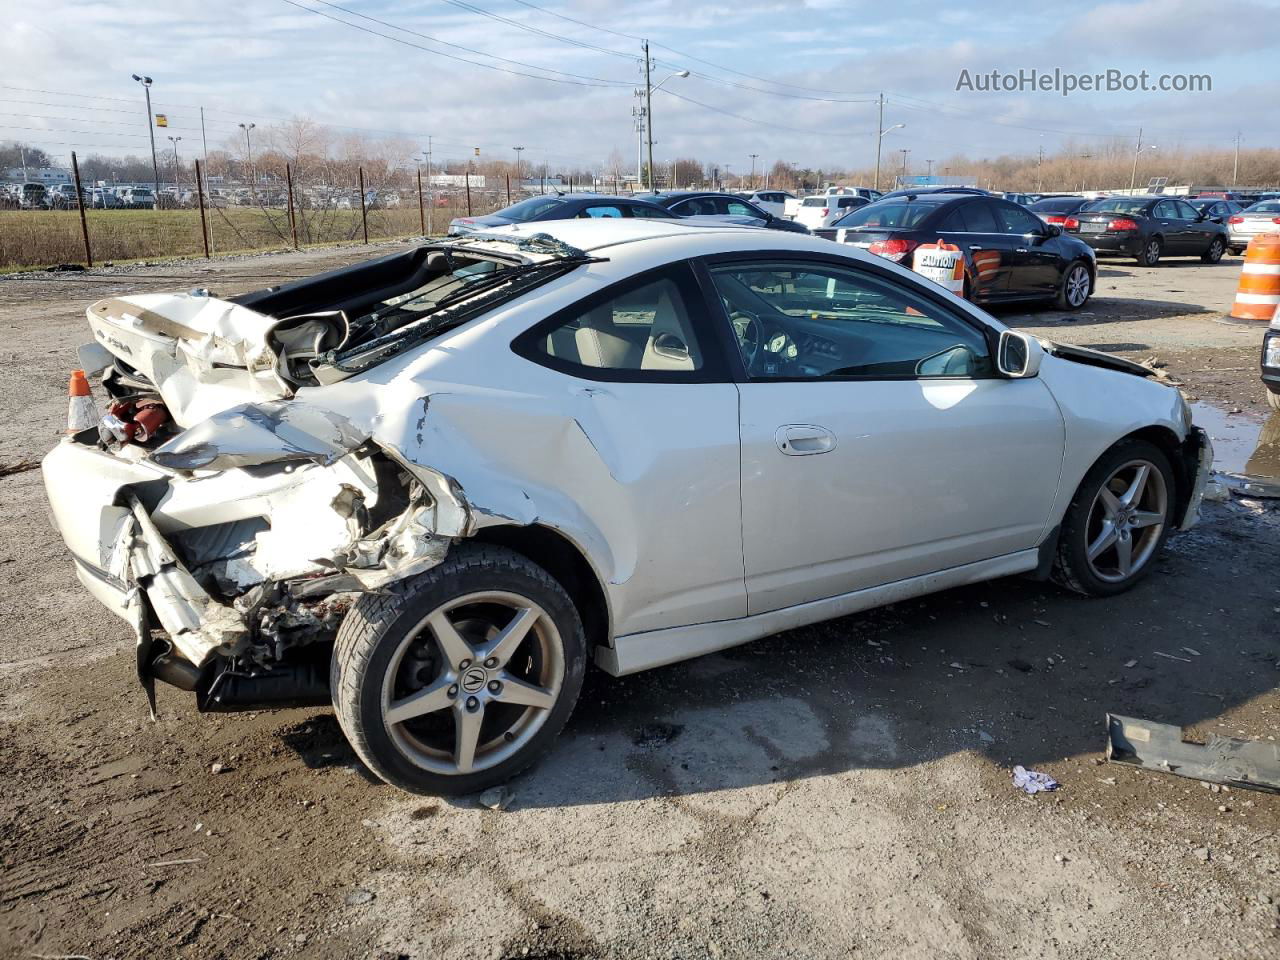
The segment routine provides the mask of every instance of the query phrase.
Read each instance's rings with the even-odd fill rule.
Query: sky
[[[638,146],[632,118],[635,85],[642,82],[640,38],[650,39],[654,64],[653,132],[658,163],[689,155],[739,173],[780,160],[811,167],[868,168],[875,160],[878,95],[885,95],[884,121],[883,149],[897,167],[906,148],[911,173],[925,173],[925,162],[963,153],[973,158],[1056,150],[1068,144],[1124,143],[1132,150],[1139,126],[1146,146],[1230,148],[1239,132],[1245,147],[1280,146],[1280,93],[1273,67],[1280,58],[1280,0],[1135,0],[1032,5],[1003,2],[835,2],[831,0],[650,0],[642,5],[590,0],[167,0],[163,3],[0,0],[0,140],[25,140],[63,158],[69,152],[142,155],[148,149],[142,91],[130,74],[151,75],[154,110],[168,115],[171,133],[193,147],[201,141],[198,107],[205,106],[209,149],[225,146],[243,121],[262,125],[300,115],[339,129],[433,141],[436,162],[472,154],[510,159],[521,144],[525,163],[600,168],[616,151],[633,170]],[[1075,73],[1208,74],[1212,91],[1085,92],[956,90],[961,77],[1032,69]]]

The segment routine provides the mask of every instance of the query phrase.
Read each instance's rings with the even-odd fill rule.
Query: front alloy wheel
[[[1214,239],[1209,247],[1202,255],[1202,260],[1207,263],[1214,264],[1219,262],[1222,258],[1226,249],[1226,243],[1219,237]]]
[[[1128,589],[1151,571],[1153,560],[1171,530],[1175,487],[1170,460],[1160,448],[1145,440],[1129,439],[1119,442],[1104,454],[1084,478],[1065,514],[1059,536],[1054,578],[1069,589],[1091,596],[1109,596]]]
[[[509,778],[546,751],[568,718],[580,690],[585,667],[585,642],[578,613],[561,585],[527,558],[498,546],[466,545],[456,548],[442,564],[384,594],[363,596],[344,620],[335,645],[331,674],[333,700],[341,727],[365,764],[385,781],[414,792],[458,794],[480,790]]]
[[[1058,299],[1058,306],[1063,309],[1074,310],[1083,307],[1089,298],[1090,290],[1090,276],[1088,268],[1082,263],[1077,262],[1070,265],[1063,277]]]

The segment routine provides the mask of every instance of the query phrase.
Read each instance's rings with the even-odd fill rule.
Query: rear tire
[[[1076,310],[1085,306],[1090,296],[1091,279],[1088,268],[1083,261],[1076,261],[1068,266],[1061,279],[1055,302],[1057,307],[1062,310]]]
[[[1233,246],[1229,248],[1229,252],[1233,255],[1237,256],[1242,254],[1246,248],[1239,246]]]
[[[1225,242],[1219,237],[1214,239],[1209,247],[1201,256],[1202,261],[1207,263],[1214,264],[1218,263],[1222,258],[1225,252],[1226,248]]]
[[[1155,266],[1161,258],[1163,250],[1163,243],[1160,237],[1151,237],[1145,241],[1136,258],[1139,265],[1150,267]]]
[[[564,588],[543,569],[515,551],[491,545],[465,544],[454,549],[443,563],[382,593],[362,595],[339,628],[331,662],[331,696],[340,725],[356,753],[375,774],[389,784],[414,793],[453,795],[472,793],[508,780],[548,751],[575,706],[584,676],[586,643],[578,612]]]
[[[1175,480],[1169,459],[1161,449],[1148,441],[1134,438],[1119,441],[1098,460],[1083,479],[1063,519],[1053,577],[1060,585],[1090,597],[1112,596],[1129,589],[1149,573],[1171,529],[1176,492]]]

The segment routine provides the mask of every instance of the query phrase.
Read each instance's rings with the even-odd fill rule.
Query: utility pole
[[[1044,155],[1044,149],[1043,145],[1040,145],[1037,167],[1037,192],[1042,192],[1042,170]]]
[[[909,148],[901,148],[898,152],[902,153],[902,177],[904,181],[907,175],[908,154],[911,152]]]
[[[242,122],[237,125],[244,131],[246,142],[247,163],[250,169],[250,185],[251,195],[256,205],[256,171],[253,170],[253,165],[251,149],[250,132],[256,125],[253,123],[246,124]]]
[[[516,171],[517,189],[522,192],[521,161],[521,154],[525,147],[523,146],[515,146],[512,148],[516,155]]]
[[[172,146],[174,162],[174,169],[175,203],[180,202],[180,169],[177,143],[183,140],[181,136],[175,137],[170,135],[166,138],[171,142]]]
[[[427,220],[426,235],[430,236],[433,229],[434,189],[432,187],[432,161],[433,137],[429,135],[428,140],[428,147],[426,153],[426,160],[428,185],[431,195],[431,202],[427,208]]]
[[[879,180],[881,161],[881,149],[884,130],[883,131],[884,96],[882,91],[877,99],[878,107],[876,166],[873,188],[879,190]]]
[[[202,147],[203,163],[206,174],[208,166],[207,145],[207,138],[205,130],[204,107],[200,106],[200,116],[202,139]]]
[[[752,189],[754,189],[756,184],[755,177],[755,162],[759,155],[755,153],[749,155],[752,161],[751,168],[750,184]]]
[[[1233,187],[1237,185],[1238,177],[1239,160],[1241,139],[1241,132],[1238,130],[1235,140],[1235,146],[1232,185]]]
[[[1131,173],[1131,177],[1130,192],[1134,190],[1136,182],[1136,172],[1142,141],[1142,128],[1140,127],[1138,132],[1137,141],[1134,154]]]
[[[1080,192],[1083,193],[1085,192],[1086,179],[1085,172],[1082,170],[1081,185]],[[1080,155],[1080,158],[1086,161],[1085,168],[1087,171],[1087,161],[1094,155],[1088,153]]]
[[[651,192],[654,188],[652,120],[652,104],[651,63],[649,53],[649,45],[646,39],[643,44],[644,58],[645,87],[646,91],[645,99],[647,144],[648,178],[648,187]]]
[[[926,159],[927,169],[927,176],[931,181],[932,173],[932,163],[935,162],[931,159]]]
[[[154,183],[153,202],[153,209],[158,209],[159,199],[159,182],[160,182],[154,134],[154,119],[152,112],[150,97],[150,87],[153,81],[151,77],[133,74],[132,78],[143,85],[145,93],[147,124],[153,162]]]

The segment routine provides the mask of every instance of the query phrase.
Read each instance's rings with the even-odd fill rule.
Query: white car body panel
[[[907,283],[940,289],[902,267],[846,246],[783,231],[627,219],[555,221],[495,230],[512,239],[543,233],[602,257],[392,359],[338,382],[294,390],[279,377],[267,340],[273,319],[217,298],[184,295],[117,298],[88,312],[100,344],[151,375],[179,425],[188,429],[245,403],[318,415],[385,453],[426,490],[390,531],[360,531],[341,510],[345,490],[376,506],[379,482],[357,453],[276,471],[237,467],[186,474],[65,440],[45,461],[46,486],[56,520],[87,586],[115,611],[135,621],[130,568],[119,559],[132,537],[149,545],[136,562],[165,563],[165,538],[193,527],[263,516],[273,521],[229,575],[246,584],[336,566],[370,589],[438,564],[452,546],[487,527],[540,525],[556,532],[581,553],[603,590],[609,623],[598,661],[615,672],[629,672],[904,596],[1034,568],[1037,547],[1060,520],[1082,476],[1105,449],[1132,431],[1159,426],[1183,441],[1189,429],[1177,390],[1136,376],[1045,355],[1039,377],[1025,380],[769,383],[602,382],[574,377],[517,355],[514,338],[563,307],[646,270],[720,252],[801,251],[885,270]],[[191,590],[180,569],[161,571],[169,593],[151,598],[185,637],[177,646],[194,664],[227,647],[229,606],[197,597],[216,630],[178,624]],[[817,423],[836,433],[837,447],[823,456],[784,457],[774,442],[779,425]],[[129,486],[147,479],[169,484],[144,523],[119,502]],[[950,298],[954,308],[999,332],[1004,326],[970,304]]]

